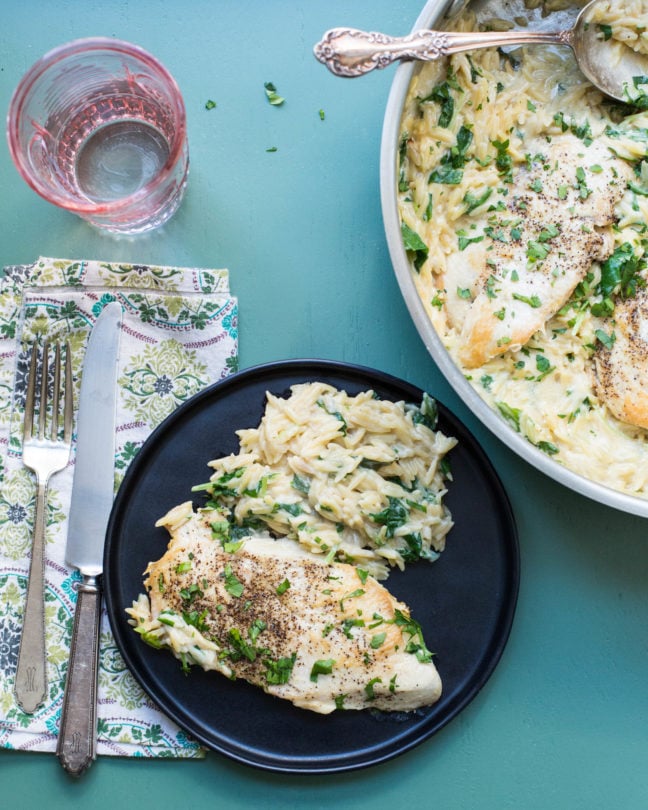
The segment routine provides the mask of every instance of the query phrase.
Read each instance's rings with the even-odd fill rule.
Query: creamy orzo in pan
[[[633,106],[609,102],[580,74],[569,48],[534,46],[506,52],[492,49],[456,55],[446,62],[426,64],[414,74],[403,114],[399,155],[399,205],[404,243],[410,258],[415,285],[429,317],[451,356],[481,397],[531,443],[567,467],[613,489],[646,498],[648,492],[648,116],[643,77],[636,77]],[[609,2],[593,21],[603,38],[641,53],[648,49],[648,1]],[[451,23],[454,28],[498,27],[509,23],[473,14],[470,7]],[[538,13],[539,2],[510,3],[512,19],[518,27]],[[570,4],[575,14],[583,4],[544,3],[543,15]]]

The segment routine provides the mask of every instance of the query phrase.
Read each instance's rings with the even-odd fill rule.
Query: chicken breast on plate
[[[441,694],[441,681],[418,624],[410,617],[408,608],[369,575],[348,564],[325,562],[288,539],[273,540],[269,535],[229,540],[222,513],[214,510],[193,511],[191,501],[174,508],[157,523],[167,528],[172,538],[164,557],[148,565],[145,583],[149,596],[142,595],[129,611],[136,631],[152,646],[169,648],[185,665],[196,664],[231,678],[241,678],[302,708],[325,714],[337,709],[378,709],[407,711],[436,702]]]

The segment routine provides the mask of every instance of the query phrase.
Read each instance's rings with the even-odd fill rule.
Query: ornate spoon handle
[[[450,54],[479,48],[545,43],[572,45],[573,32],[569,30],[557,32],[527,31],[449,32],[430,30],[420,30],[403,37],[394,37],[376,32],[366,32],[351,28],[335,28],[328,31],[314,49],[315,56],[335,75],[345,77],[358,77],[376,69],[381,69],[398,60],[412,60],[433,61]]]

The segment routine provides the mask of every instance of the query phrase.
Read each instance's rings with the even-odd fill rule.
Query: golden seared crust
[[[593,228],[585,230],[581,219],[567,221],[556,227],[557,234],[543,243],[543,233],[552,233],[542,221],[527,221],[519,227],[523,236],[514,243],[506,244],[506,251],[495,242],[492,252],[488,254],[489,272],[464,321],[460,357],[468,368],[478,367],[491,358],[522,346],[562,307],[595,261],[606,258],[612,253],[613,245],[609,232],[604,233]],[[546,258],[530,267],[527,257],[528,244],[546,245],[551,248]],[[512,268],[519,268],[514,276]]]
[[[610,334],[614,333],[614,341],[610,349],[600,344],[595,357],[596,391],[598,396],[604,402],[615,417],[622,421],[639,427],[648,428],[648,291],[644,289],[638,291],[635,297],[616,303],[613,323],[610,327]]]
[[[446,277],[447,309],[450,322],[461,334],[460,360],[467,368],[474,368],[503,353],[520,348],[564,305],[594,262],[608,258],[614,247],[611,229],[616,205],[626,190],[630,172],[627,164],[597,142],[589,145],[567,133],[550,143],[541,140],[531,147],[527,165],[518,170],[503,211],[491,215],[470,233],[468,246],[448,256]]]
[[[230,545],[214,537],[213,526],[223,516],[217,512],[188,513],[185,503],[158,521],[173,531],[167,553],[147,567],[145,584],[150,602],[150,621],[177,624],[175,616],[191,622],[219,653],[217,659],[197,661],[207,668],[240,677],[274,695],[292,701],[295,705],[324,714],[341,707],[348,709],[375,708],[408,710],[435,702],[441,694],[441,681],[406,605],[394,598],[379,582],[350,565],[339,563],[328,564],[290,540],[258,536]],[[191,640],[177,632],[177,625],[163,646],[170,646],[179,657],[192,654]],[[290,677],[279,683],[276,678],[278,662],[290,672]]]

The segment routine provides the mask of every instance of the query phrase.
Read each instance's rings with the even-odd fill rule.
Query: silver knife
[[[70,509],[65,562],[79,570],[84,579],[79,585],[63,705],[56,753],[64,769],[73,776],[80,776],[92,763],[96,756],[97,720],[96,698],[99,645],[99,628],[102,596],[99,578],[103,571],[103,555],[105,535],[114,493],[114,464],[118,358],[122,309],[119,303],[111,302],[102,310],[91,331],[84,360],[77,418],[77,433],[74,477]]]

